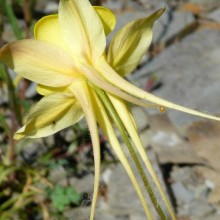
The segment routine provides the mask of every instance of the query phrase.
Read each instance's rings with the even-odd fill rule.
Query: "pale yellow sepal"
[[[161,16],[165,9],[163,8],[152,14],[148,17],[136,20],[129,23],[122,28],[115,36],[111,42],[107,55],[107,60],[118,73],[122,76],[124,76],[132,72],[136,68],[140,61],[140,60],[146,52],[147,48],[150,46],[152,39],[153,34],[152,30],[154,22]]]
[[[116,23],[116,18],[114,14],[108,9],[104,7],[98,6],[94,6],[95,9],[99,17],[102,22],[102,23],[105,33],[106,37],[114,28]]]
[[[85,80],[77,80],[79,81],[75,81],[72,85],[73,92],[79,101],[81,105],[86,118],[87,122],[90,132],[93,148],[94,158],[95,173],[94,182],[94,187],[92,203],[90,216],[90,220],[93,220],[95,215],[95,209],[98,197],[99,188],[100,174],[100,165],[101,161],[100,150],[100,146],[98,130],[96,121],[97,121],[95,114],[96,109],[94,108],[94,104],[91,99],[91,93],[89,87],[86,82]]]
[[[21,76],[26,78],[37,83],[49,86],[56,87],[60,87],[68,85],[74,80],[74,73],[77,71],[72,58],[67,52],[60,47],[43,41],[39,41],[30,39],[25,39],[27,40],[22,40],[12,43],[6,45],[0,49],[0,61],[12,69]]]
[[[70,97],[62,93],[56,93],[51,95],[50,95],[43,98],[32,108],[27,118],[27,120],[24,126],[16,132],[14,138],[18,140],[27,137],[32,138],[36,138],[48,136],[57,132],[76,123],[83,117],[83,113],[80,105],[78,101],[74,97]]]

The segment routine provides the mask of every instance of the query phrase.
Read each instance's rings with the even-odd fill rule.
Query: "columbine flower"
[[[129,135],[141,156],[162,196],[170,212],[173,220],[175,217],[146,155],[137,133],[135,122],[126,105],[126,101],[139,105],[160,108],[168,107],[192,114],[219,120],[218,118],[177,105],[150,94],[136,87],[122,78],[132,72],[137,66],[152,40],[152,27],[154,22],[163,13],[164,9],[160,9],[148,17],[133,21],[124,26],[115,36],[111,42],[108,51],[106,51],[106,36],[115,26],[115,17],[112,12],[103,7],[92,7],[88,0],[61,0],[58,15],[46,16],[37,22],[34,33],[35,40],[23,40],[5,45],[0,51],[0,61],[8,66],[20,75],[39,84],[36,91],[44,96],[31,110],[23,127],[15,133],[15,138],[20,139],[26,137],[35,138],[48,136],[77,122],[85,115],[90,131],[94,150],[95,172],[95,179],[93,200],[90,219],[93,219],[98,190],[100,171],[100,150],[97,123],[98,122],[108,139],[112,147],[125,168],[143,204],[148,219],[152,219],[143,194],[125,155],[121,148],[112,126],[112,120],[116,123],[124,136]]]

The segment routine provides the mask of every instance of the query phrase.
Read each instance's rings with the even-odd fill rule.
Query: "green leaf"
[[[52,201],[53,206],[60,212],[63,212],[65,208],[71,204],[73,204],[77,205],[80,203],[81,199],[81,195],[75,190],[71,187],[65,187],[57,185],[54,189],[50,190],[48,190],[48,194],[50,198]]]
[[[76,190],[71,187],[69,187],[66,189],[66,193],[69,198],[69,199],[72,203],[77,205],[79,204],[81,200],[81,196]]]

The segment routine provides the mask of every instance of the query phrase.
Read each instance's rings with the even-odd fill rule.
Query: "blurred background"
[[[28,139],[17,142],[13,139],[13,134],[22,124],[31,106],[41,98],[36,92],[36,85],[26,80],[18,78],[13,71],[7,69],[0,63],[0,220],[74,220],[89,220],[89,215],[93,185],[94,170],[93,155],[89,132],[85,120],[50,137],[32,140]],[[154,36],[152,44],[138,67],[127,79],[143,89],[172,102],[204,112],[219,115],[220,109],[220,0],[213,0],[93,0],[92,5],[103,5],[113,11],[117,18],[116,28],[107,38],[108,43],[117,31],[126,23],[137,18],[144,17],[160,7],[166,6],[166,11],[154,26]],[[181,112],[170,110],[160,111],[133,106],[132,109],[143,143],[157,173],[171,201],[179,220],[220,220],[220,126],[219,122],[191,116]],[[117,158],[112,151],[105,138],[100,131],[100,138],[102,154],[102,173],[96,217],[97,220],[142,220],[146,218],[132,185]],[[57,13],[59,0],[0,0],[0,46],[16,40],[33,37],[33,27],[37,20],[46,15]]]

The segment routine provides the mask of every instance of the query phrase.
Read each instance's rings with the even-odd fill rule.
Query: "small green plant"
[[[82,199],[81,195],[72,187],[65,187],[58,185],[57,185],[53,188],[48,188],[47,190],[48,196],[51,200],[53,205],[59,212],[63,212],[66,207],[72,205],[79,205]]]

